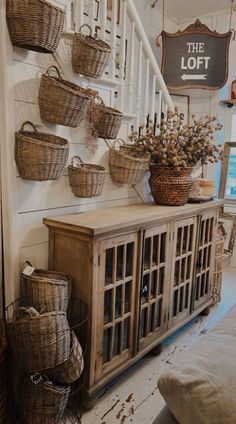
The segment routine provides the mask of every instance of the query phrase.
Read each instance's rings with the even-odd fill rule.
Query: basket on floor
[[[132,146],[126,146],[124,141],[119,138],[118,142],[122,144],[121,147],[119,143],[119,149],[116,149],[116,141],[110,150],[109,161],[111,176],[114,181],[119,183],[126,184],[136,184],[140,182],[144,177],[149,165],[149,157],[146,155],[138,153]]]
[[[21,414],[26,424],[54,424],[60,421],[66,408],[70,392],[70,387],[55,385],[44,376],[37,374],[30,377],[27,376],[22,379],[21,402]]]
[[[58,384],[71,384],[75,382],[81,375],[83,371],[84,367],[84,362],[82,349],[80,344],[74,332],[72,330],[71,337],[71,349],[70,354],[68,360],[53,369],[48,370],[47,375],[50,379]]]
[[[75,72],[90,77],[96,78],[100,78],[109,59],[111,49],[109,45],[103,41],[99,39],[97,33],[92,37],[92,30],[90,26],[85,24],[80,27],[79,33],[74,35],[72,51],[72,67]],[[88,27],[90,34],[86,35],[82,33],[82,28]]]
[[[43,371],[49,368],[53,368],[65,361],[69,358],[70,350],[70,330],[65,312],[52,312],[40,314],[32,307],[16,307],[14,310],[13,319],[8,322],[7,328],[11,350],[15,358],[23,369],[28,373],[34,372]]]
[[[72,190],[74,194],[78,197],[85,198],[96,197],[101,195],[105,180],[105,174],[106,172],[104,167],[99,165],[91,164],[84,163],[79,156],[74,156],[68,168],[69,170],[69,182]]]
[[[53,124],[58,124],[74,128],[78,126],[85,115],[91,102],[91,97],[87,94],[88,92],[86,89],[66,80],[63,80],[57,67],[55,66],[50,66],[45,74],[42,75],[39,91],[39,104],[41,119]],[[51,76],[50,73],[53,69],[57,72],[57,77]]]
[[[223,269],[224,253],[224,249],[226,234],[224,227],[222,222],[219,222],[216,238],[215,253],[215,260],[213,278],[213,299],[215,303],[217,303],[221,301],[222,284],[223,280]]]
[[[71,283],[70,279],[66,277],[64,273],[59,272],[37,269],[30,275],[25,275],[23,271],[22,275],[24,295],[27,299],[28,304],[32,306],[37,310],[41,312],[46,312],[59,311],[66,312],[68,307],[69,300],[71,288]]]
[[[6,0],[6,16],[10,37],[13,45],[30,50],[33,50],[42,53],[54,53],[58,45],[64,26],[65,12],[59,8],[44,0]]]
[[[118,135],[122,122],[123,115],[120,111],[110,107],[106,106],[100,96],[94,102],[93,108],[93,112],[91,118],[93,126],[93,134],[101,138],[108,139],[116,139]]]
[[[50,134],[39,132],[35,126],[35,125],[28,121],[23,123],[20,131],[15,133],[15,160],[20,177],[23,179],[39,181],[56,180],[60,178],[67,163],[69,152],[69,144],[67,140],[63,138]],[[30,125],[33,127],[33,131],[24,131],[25,125]]]
[[[7,347],[5,331],[5,325],[3,321],[1,319],[0,324],[0,423],[5,423],[6,421],[7,396],[7,383],[6,364],[6,347]]]

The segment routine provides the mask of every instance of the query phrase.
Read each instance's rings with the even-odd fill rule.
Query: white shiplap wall
[[[0,2],[1,22],[0,34],[3,47],[0,54],[1,64],[0,63],[1,73],[0,86],[3,94],[0,99],[1,123],[1,147],[3,186],[4,218],[4,240],[6,292],[6,304],[18,297],[19,291],[19,273],[25,260],[29,260],[37,267],[47,267],[48,251],[48,233],[46,228],[42,223],[43,218],[85,211],[101,207],[109,207],[140,202],[140,199],[135,189],[131,187],[114,184],[109,176],[108,157],[108,148],[103,140],[97,140],[93,154],[85,142],[88,137],[88,127],[86,122],[82,122],[78,129],[74,129],[51,125],[41,122],[37,100],[40,77],[54,61],[51,55],[38,54],[17,48],[13,49],[9,39],[5,18],[5,2]],[[80,199],[74,196],[69,186],[67,169],[60,180],[52,182],[39,182],[23,181],[18,175],[14,160],[14,134],[27,119],[41,126],[41,130],[62,136],[68,139],[70,143],[70,158],[75,154],[79,154],[85,162],[98,163],[104,165],[107,171],[106,182],[102,196],[98,198],[86,199]],[[161,29],[159,25],[161,21],[158,10],[153,11],[146,3],[144,20],[149,32],[149,36],[152,42]],[[98,89],[107,105],[113,105],[115,87],[110,85],[96,83],[92,85]],[[71,30],[71,0],[53,0],[54,3],[59,4],[67,10],[67,30]],[[127,118],[122,125],[121,134],[123,138],[127,136],[130,123]],[[137,5],[143,13],[144,2],[138,0]],[[154,14],[155,12],[157,25],[154,27]],[[171,21],[168,21],[168,29],[171,30]],[[173,22],[173,31],[177,30]],[[150,17],[152,22],[150,27],[149,23]]]

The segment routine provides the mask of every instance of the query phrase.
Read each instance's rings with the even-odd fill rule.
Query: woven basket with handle
[[[109,45],[103,41],[99,39],[97,33],[92,37],[92,30],[90,26],[85,24],[80,27],[79,33],[74,35],[72,51],[72,64],[73,70],[77,73],[94,78],[100,78],[109,59],[111,49]],[[89,35],[82,34],[82,29],[86,27],[89,29],[90,33]]]
[[[13,44],[19,47],[43,53],[54,53],[58,45],[64,26],[65,12],[59,8],[44,0],[6,0],[6,16],[10,37]]]
[[[39,132],[34,124],[29,121],[23,123],[20,131],[15,133],[15,159],[20,177],[24,179],[37,181],[56,180],[60,178],[66,165],[69,153],[69,144],[67,140],[63,138],[50,134]],[[27,124],[33,127],[33,131],[27,131],[24,129]]]
[[[51,312],[43,314],[39,314],[33,307],[17,307],[14,312],[13,320],[8,323],[7,328],[11,350],[14,356],[21,366],[27,373],[43,371],[49,368],[53,368],[65,361],[69,358],[70,350],[70,330],[65,312]]]
[[[106,106],[101,98],[102,97],[98,97],[94,101],[93,107],[93,111],[91,119],[93,126],[93,134],[101,138],[108,139],[116,139],[118,135],[122,122],[123,114],[119,110]]]
[[[50,66],[45,74],[42,75],[39,91],[39,104],[41,119],[53,124],[58,124],[74,128],[78,126],[81,121],[85,116],[91,102],[91,97],[87,94],[88,92],[86,89],[66,80],[63,80],[60,74],[59,69],[55,66]],[[57,77],[51,76],[50,74],[53,69],[57,73]]]
[[[70,392],[70,387],[55,385],[44,376],[37,374],[30,377],[26,376],[22,379],[21,386],[22,384],[20,408],[21,407],[23,422],[27,424],[57,424],[61,419],[67,404]]]
[[[74,156],[68,168],[69,170],[69,179],[70,185],[74,194],[78,197],[85,198],[96,197],[101,195],[105,180],[105,175],[106,173],[105,168],[99,165],[91,164],[84,163],[79,156]]]
[[[37,310],[41,312],[46,312],[59,311],[66,312],[68,307],[69,300],[71,289],[71,282],[69,278],[63,273],[52,271],[48,271],[40,269],[36,269],[31,275],[22,274],[24,296],[27,298],[28,303],[32,306]]]
[[[148,156],[139,153],[135,150],[133,146],[127,146],[122,139],[118,139],[110,150],[109,161],[111,176],[114,181],[119,183],[128,184],[136,184],[140,182],[143,178],[148,168],[149,164],[149,160]],[[119,144],[119,149],[116,149],[116,142],[120,143]]]

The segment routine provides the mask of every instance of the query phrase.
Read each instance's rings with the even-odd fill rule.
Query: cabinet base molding
[[[161,343],[159,344],[153,349],[152,350],[150,353],[151,353],[151,355],[155,356],[159,356],[162,352],[163,348]]]

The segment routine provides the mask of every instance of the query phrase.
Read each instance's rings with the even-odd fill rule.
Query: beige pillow
[[[162,375],[158,382],[158,387],[166,402],[169,408],[180,424],[236,424],[236,308],[234,307],[226,317],[211,331],[205,334],[195,346],[187,352],[183,354],[183,358],[167,372]]]

